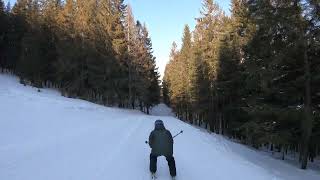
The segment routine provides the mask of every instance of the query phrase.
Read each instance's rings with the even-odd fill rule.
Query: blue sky
[[[200,16],[200,10],[202,6],[202,0],[126,0],[126,2],[130,3],[132,7],[135,18],[141,21],[146,23],[148,29],[152,40],[154,52],[157,62],[158,69],[162,76],[167,63],[169,59],[169,55],[171,47],[173,41],[176,41],[180,46],[183,31],[185,24],[189,25],[191,29],[194,29],[195,23],[195,18]],[[230,0],[215,0],[226,12],[229,12],[230,6]]]
[[[185,24],[189,25],[191,29],[194,29],[195,23],[195,18],[199,17],[202,4],[202,0],[125,0],[126,3],[130,3],[132,7],[134,15],[136,19],[146,23],[148,29],[152,40],[154,52],[157,62],[158,69],[162,76],[164,71],[165,66],[169,59],[169,54],[171,46],[173,41],[176,41],[180,46],[184,26]],[[229,12],[230,6],[230,0],[215,0],[226,12]],[[10,0],[12,5],[14,4],[15,0]],[[8,2],[9,0],[5,0],[3,1]]]

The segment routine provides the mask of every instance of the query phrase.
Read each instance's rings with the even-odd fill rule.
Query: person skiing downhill
[[[169,166],[170,174],[174,179],[176,175],[176,171],[175,160],[173,156],[173,138],[169,130],[166,129],[162,120],[156,120],[155,122],[155,126],[154,130],[150,133],[149,140],[149,146],[151,147],[150,162],[150,172],[154,175],[157,169],[157,157],[161,156],[165,156]]]

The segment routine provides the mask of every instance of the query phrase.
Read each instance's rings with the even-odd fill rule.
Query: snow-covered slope
[[[220,136],[209,134],[169,116],[147,116],[137,111],[103,107],[85,101],[61,97],[57,91],[44,89],[39,93],[37,89],[20,85],[16,78],[6,75],[0,75],[0,180],[145,180],[150,179],[148,167],[150,148],[144,143],[152,129],[154,120],[161,119],[165,122],[166,126],[173,134],[183,129],[185,133],[175,139],[174,153],[177,166],[177,179],[184,180],[278,180],[284,179],[291,180],[320,180],[320,173],[310,170],[304,171],[278,160],[276,160],[249,149],[244,146],[231,142]],[[170,180],[168,169],[165,158],[158,158],[158,180]]]
[[[157,105],[151,109],[150,114],[156,116],[174,116],[174,113],[171,111],[173,110],[164,104],[162,103],[158,105]]]

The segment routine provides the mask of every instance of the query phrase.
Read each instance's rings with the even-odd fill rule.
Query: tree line
[[[139,108],[148,113],[150,108],[159,102],[160,93],[159,76],[152,50],[152,45],[146,25],[134,19],[131,7],[127,5],[121,0],[18,0],[11,9],[10,4],[5,7],[3,1],[0,0],[0,69],[12,72],[20,77],[20,82],[40,88],[45,86],[58,88],[64,96],[75,97],[106,105],[115,105],[128,108]]]
[[[227,15],[213,0],[204,0],[200,18],[196,18],[196,25],[193,32],[186,24],[183,35],[180,49],[173,43],[169,62],[166,67],[163,82],[163,100],[173,108],[179,118],[185,121],[205,127],[216,133],[225,135],[257,148],[268,148],[272,151],[282,152],[282,159],[289,152],[298,153],[302,169],[307,167],[308,160],[313,161],[316,156],[320,154],[320,32],[320,2],[316,0],[231,0],[231,14]]]

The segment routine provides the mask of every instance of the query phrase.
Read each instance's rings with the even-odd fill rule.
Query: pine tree
[[[193,89],[195,101],[193,106],[195,111],[197,115],[199,125],[204,124],[205,124],[206,129],[208,124],[209,121],[208,116],[210,103],[211,95],[209,90],[210,86],[209,73],[209,67],[206,61],[203,59],[202,54],[197,45],[195,45],[194,48],[195,72],[195,76]]]
[[[19,59],[21,50],[21,40],[23,36],[27,29],[26,16],[26,8],[27,0],[18,0],[14,5],[9,16],[9,18],[10,16],[8,33],[6,38],[7,38],[6,53],[6,59],[5,59],[7,68],[14,72],[18,71],[16,69],[17,63]]]
[[[114,0],[112,1],[111,2],[111,13],[112,15],[110,25],[109,34],[112,40],[112,46],[115,53],[116,60],[117,60],[120,65],[121,69],[120,68],[117,74],[118,74],[117,82],[115,82],[114,86],[116,86],[116,91],[119,101],[120,99],[119,106],[123,106],[127,103],[124,102],[128,99],[128,69],[123,67],[124,63],[125,65],[127,60],[128,55],[127,48],[127,44],[124,26],[123,24],[125,15],[125,11],[126,7],[123,2],[123,0]]]
[[[217,86],[215,82],[217,78],[218,69],[219,65],[218,63],[219,53],[219,46],[220,40],[224,34],[224,24],[225,16],[223,12],[218,5],[214,1],[210,0],[203,0],[203,8],[201,11],[201,17],[197,19],[197,23],[195,31],[195,45],[200,49],[201,54],[197,57],[201,57],[208,66],[208,76],[210,83],[209,87],[210,99],[208,115],[207,119],[209,120],[208,122],[212,131],[219,132],[218,130],[221,123],[221,111],[218,110],[219,100],[218,101],[219,96],[217,96]]]
[[[136,32],[135,20],[133,14],[132,10],[130,5],[127,6],[126,19],[126,32],[128,44],[128,54],[127,63],[126,63],[128,67],[128,82],[129,98],[129,103],[131,103],[132,108],[135,108],[135,98],[133,94],[135,94],[135,93],[131,91],[134,89],[134,85],[133,82],[135,78],[133,76],[135,75],[134,68],[134,59],[136,58],[134,54],[135,50]]]
[[[56,45],[58,42],[58,35],[57,37],[59,30],[58,25],[58,21],[59,13],[60,13],[62,9],[62,5],[60,0],[56,0],[52,1],[51,0],[49,1],[42,1],[42,8],[41,6],[42,11],[41,16],[42,14],[41,23],[41,30],[40,28],[42,38],[43,40],[43,44],[42,46],[45,52],[43,55],[43,60],[46,61],[45,64],[44,71],[46,72],[43,76],[44,81],[54,83],[56,79],[55,80],[54,64],[58,58],[58,54]]]
[[[317,77],[315,69],[319,67],[319,63],[315,63],[315,57],[320,55],[313,50],[320,48],[319,44],[316,38],[320,32],[319,27],[320,18],[319,13],[320,6],[319,2],[314,1],[310,0],[312,1],[307,1],[305,5],[300,9],[299,1],[295,1],[293,6],[295,15],[295,22],[300,25],[297,32],[298,40],[297,44],[302,51],[304,64],[304,103],[304,112],[305,118],[302,122],[301,127],[302,132],[301,147],[301,168],[306,170],[309,157],[309,154],[313,154],[314,150],[313,148],[312,136],[314,125],[314,119],[315,119],[313,111],[313,97],[315,97],[315,92],[312,88],[312,86],[316,86],[313,89],[319,88],[313,81],[313,76]],[[303,16],[302,20],[298,17]],[[312,68],[312,63],[313,65],[316,68]],[[303,2],[300,2],[301,5]],[[308,13],[301,13],[306,12]]]
[[[125,20],[126,30],[126,35],[128,43],[128,56],[126,64],[127,64],[128,70],[128,76],[129,84],[128,82],[129,90],[129,98],[132,108],[135,108],[137,99],[138,99],[139,83],[141,87],[143,83],[138,82],[142,80],[139,77],[139,61],[144,53],[144,44],[141,40],[141,27],[142,29],[140,22],[136,23],[130,4],[127,7],[126,22]],[[138,103],[140,104],[140,108],[142,111],[142,103]],[[143,85],[141,88],[144,88]],[[143,91],[143,89],[139,90]],[[143,92],[139,93],[143,94]]]
[[[149,114],[149,109],[153,106],[157,104],[159,104],[160,94],[159,77],[160,77],[156,67],[155,57],[153,56],[152,43],[146,26],[145,23],[142,27],[143,41],[143,43],[145,47],[145,52],[146,58],[145,56],[145,61],[142,65],[145,69],[145,74],[141,74],[142,77],[145,77],[146,73],[148,78],[146,80],[149,85],[147,88],[146,99],[145,105],[147,109],[147,114]]]
[[[181,62],[179,65],[178,61],[179,53],[177,49],[177,46],[175,42],[173,42],[171,51],[170,56],[170,60],[168,64],[166,66],[164,77],[164,82],[166,82],[168,86],[169,91],[170,103],[171,107],[175,110],[176,113],[179,118],[182,118],[183,113],[181,108],[179,104],[180,102],[181,93],[182,95],[181,89],[182,89],[180,85],[181,81],[180,82],[182,76],[180,75],[181,71]]]
[[[5,68],[5,59],[4,55],[5,43],[5,32],[7,28],[7,20],[5,15],[5,11],[4,2],[1,0],[0,1],[0,24],[2,24],[2,26],[0,28],[0,67],[2,70],[3,71],[4,66]]]
[[[37,87],[42,87],[43,74],[45,74],[44,69],[45,63],[42,57],[43,57],[44,52],[39,51],[40,47],[42,47],[44,40],[43,42],[41,38],[40,23],[40,9],[39,2],[36,0],[30,1],[25,2],[21,2],[22,7],[21,7],[20,11],[20,15],[25,18],[28,28],[24,34],[21,40],[21,48],[22,52],[17,63],[17,70],[20,75],[22,79],[26,79],[30,82]]]
[[[0,3],[0,12],[1,18],[4,18],[5,12],[5,6],[3,1],[1,0]],[[2,21],[4,20],[2,19],[1,19]]]
[[[174,41],[172,44],[170,55],[170,58],[168,64],[166,65],[163,79],[162,84],[162,89],[163,97],[164,101],[167,105],[174,106],[174,103],[172,103],[173,99],[172,98],[172,86],[171,79],[173,78],[171,74],[172,72],[172,65],[176,59],[177,55],[177,45]]]
[[[193,102],[194,104],[193,92],[192,94],[193,87],[194,71],[194,62],[192,46],[192,37],[189,26],[187,24],[184,29],[184,32],[182,40],[182,45],[179,56],[181,65],[182,65],[185,73],[185,77],[182,82],[182,86],[185,88],[184,92],[182,96],[184,103],[185,103],[186,119],[192,122],[193,117],[192,106]]]
[[[64,6],[60,11],[57,17],[57,30],[58,40],[56,44],[58,57],[57,56],[57,61],[55,64],[55,68],[57,73],[56,80],[57,84],[59,84],[63,95],[64,95],[68,92],[69,93],[73,92],[71,84],[73,80],[72,74],[76,74],[76,63],[74,59],[76,56],[76,51],[79,44],[75,45],[74,39],[75,35],[74,25],[75,11],[75,3],[71,0],[67,0]]]

